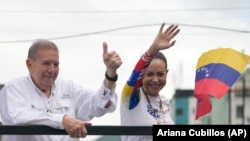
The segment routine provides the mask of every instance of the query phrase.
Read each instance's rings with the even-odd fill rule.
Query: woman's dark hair
[[[157,52],[157,54],[155,55],[153,59],[159,59],[163,61],[165,64],[166,69],[168,67],[167,62],[167,60],[165,56],[162,52]]]

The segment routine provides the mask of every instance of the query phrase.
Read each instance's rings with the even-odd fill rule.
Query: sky
[[[211,49],[223,47],[229,47],[250,55],[250,0],[153,0],[73,0],[0,0],[0,58],[1,62],[0,73],[0,83],[5,83],[11,79],[28,74],[25,62],[27,55],[27,50],[35,39],[43,38],[51,40],[57,44],[60,50],[60,78],[69,79],[81,84],[85,87],[95,89],[100,86],[104,77],[105,70],[105,66],[102,60],[102,43],[107,42],[110,51],[113,50],[117,51],[121,57],[123,62],[118,71],[117,93],[120,99],[122,87],[126,82],[135,64],[141,55],[150,46],[156,35],[160,27],[161,23],[165,22],[167,27],[170,24],[178,24],[181,31],[175,38],[176,42],[175,46],[167,50],[163,51],[168,60],[169,70],[166,87],[162,91],[163,94],[172,100],[175,89],[194,89],[194,84],[196,64],[201,54]],[[95,119],[91,122],[95,125],[119,125],[119,106],[114,113],[105,115],[104,117]],[[89,136],[85,140],[91,140]]]

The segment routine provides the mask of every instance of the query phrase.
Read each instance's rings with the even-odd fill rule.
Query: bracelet
[[[115,82],[117,81],[118,77],[117,73],[114,77],[109,77],[107,73],[107,70],[105,73],[105,78],[110,81]]]

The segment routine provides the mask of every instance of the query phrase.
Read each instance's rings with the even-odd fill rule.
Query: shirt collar
[[[28,81],[33,87],[37,92],[42,93],[43,93],[34,83],[31,77],[31,75],[28,75],[27,79]],[[53,96],[54,94],[54,92],[56,87],[55,82],[52,86],[51,92]]]

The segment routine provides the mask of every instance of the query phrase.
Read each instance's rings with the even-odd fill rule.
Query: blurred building
[[[172,103],[173,113],[173,117],[177,125],[178,124],[241,124],[245,125],[246,124],[250,124],[250,110],[246,110],[250,108],[250,103],[246,101],[250,101],[250,70],[248,67],[246,70],[240,77],[225,96],[220,99],[217,99],[213,97],[210,98],[212,105],[212,111],[208,114],[204,116],[197,120],[195,120],[195,112],[197,99],[194,96],[194,89],[185,89],[187,90],[177,89],[175,92]]]
[[[95,140],[96,141],[121,141],[121,137],[116,135],[112,136],[113,135],[105,135]]]
[[[4,85],[2,84],[0,84],[0,91],[1,89]],[[0,135],[0,141],[2,141],[2,135]],[[1,121],[1,112],[0,114],[0,123]],[[1,127],[1,122],[0,125]]]

